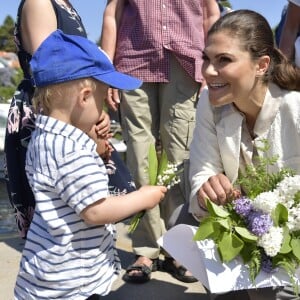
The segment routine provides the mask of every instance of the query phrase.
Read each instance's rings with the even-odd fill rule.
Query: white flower
[[[157,185],[163,185],[167,187],[167,189],[169,189],[176,184],[177,184],[180,182],[180,178],[177,176],[178,172],[177,164],[173,164],[168,162],[167,167],[163,172],[163,173],[158,175],[157,178]]]
[[[258,240],[258,245],[262,247],[267,255],[271,257],[274,257],[280,250],[282,244],[283,238],[283,229],[279,227],[274,227],[274,226],[270,228],[268,232],[261,236]]]
[[[296,231],[300,230],[300,204],[296,205],[298,206],[293,207],[288,210],[288,220],[287,225],[290,231]]]
[[[264,192],[260,194],[254,199],[252,203],[255,210],[261,211],[268,214],[271,214],[272,211],[280,201],[279,195],[278,192],[274,191],[275,192]]]
[[[294,204],[294,198],[295,194],[299,191],[300,187],[299,185],[300,179],[300,175],[296,175],[294,176],[288,176],[286,177],[277,185],[276,190],[279,195],[281,199],[281,203],[285,205],[287,208],[291,208]]]

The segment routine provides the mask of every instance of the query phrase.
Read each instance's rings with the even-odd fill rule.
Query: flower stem
[[[144,211],[146,210],[142,211],[138,213],[134,216],[132,218],[130,221],[130,226],[129,224],[128,232],[130,233],[134,232],[140,222],[141,219],[144,215],[146,211]]]

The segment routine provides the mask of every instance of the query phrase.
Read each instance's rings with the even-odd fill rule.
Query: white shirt
[[[107,295],[120,269],[120,264],[114,244],[115,238],[115,230],[113,225],[95,226],[86,224],[79,216],[80,212],[88,206],[108,195],[108,180],[105,167],[102,160],[96,152],[96,144],[82,131],[68,124],[46,116],[38,116],[36,122],[36,129],[33,134],[27,151],[26,172],[36,200],[36,206],[34,216],[27,237],[26,243],[22,254],[22,258],[15,288],[15,299],[85,299],[94,294]]]
[[[209,177],[223,172],[233,184],[238,176],[238,172],[241,166],[241,146],[245,139],[243,127],[244,117],[232,104],[225,105],[221,107],[214,107],[209,103],[208,92],[206,89],[201,93],[197,108],[196,117],[196,125],[193,138],[190,149],[190,174],[191,190],[189,211],[197,216],[202,216],[203,212],[199,207],[196,195],[203,183],[207,181]],[[288,167],[294,169],[300,175],[300,92],[289,91],[283,90],[274,84],[270,84],[266,94],[264,102],[255,124],[254,133],[256,137],[253,142],[257,149],[262,145],[260,140],[265,139],[269,141],[270,147],[269,152],[257,154],[272,157],[278,154],[278,159],[276,163],[270,170],[270,172],[275,171],[283,167]],[[251,152],[255,147],[248,147],[249,157],[253,156]]]

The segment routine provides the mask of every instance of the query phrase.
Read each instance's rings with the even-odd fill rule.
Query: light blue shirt
[[[15,288],[15,299],[85,299],[94,293],[104,295],[109,292],[112,284],[120,270],[120,263],[115,246],[115,230],[113,225],[95,226],[86,224],[79,215],[83,209],[99,200],[108,196],[108,179],[103,161],[96,152],[96,143],[79,129],[50,117],[38,116],[36,120],[36,129],[33,134],[27,151],[26,168],[27,176],[35,197],[36,205],[34,216],[29,230],[20,265],[20,269]]]

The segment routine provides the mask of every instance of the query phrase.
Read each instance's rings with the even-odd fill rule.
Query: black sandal
[[[131,265],[126,269],[126,273],[123,276],[123,280],[130,283],[144,283],[150,280],[151,278],[151,272],[157,271],[158,267],[159,259],[152,259],[152,265],[149,267],[144,264],[137,264],[135,263]],[[132,275],[128,274],[132,271],[139,271],[139,275]]]
[[[199,280],[198,279],[191,275],[186,275],[184,274],[188,271],[187,270],[184,266],[181,265],[177,267],[176,266],[174,263],[174,259],[170,257],[165,257],[165,259],[162,264],[162,270],[172,275],[173,277],[182,282],[189,283],[197,282]]]

